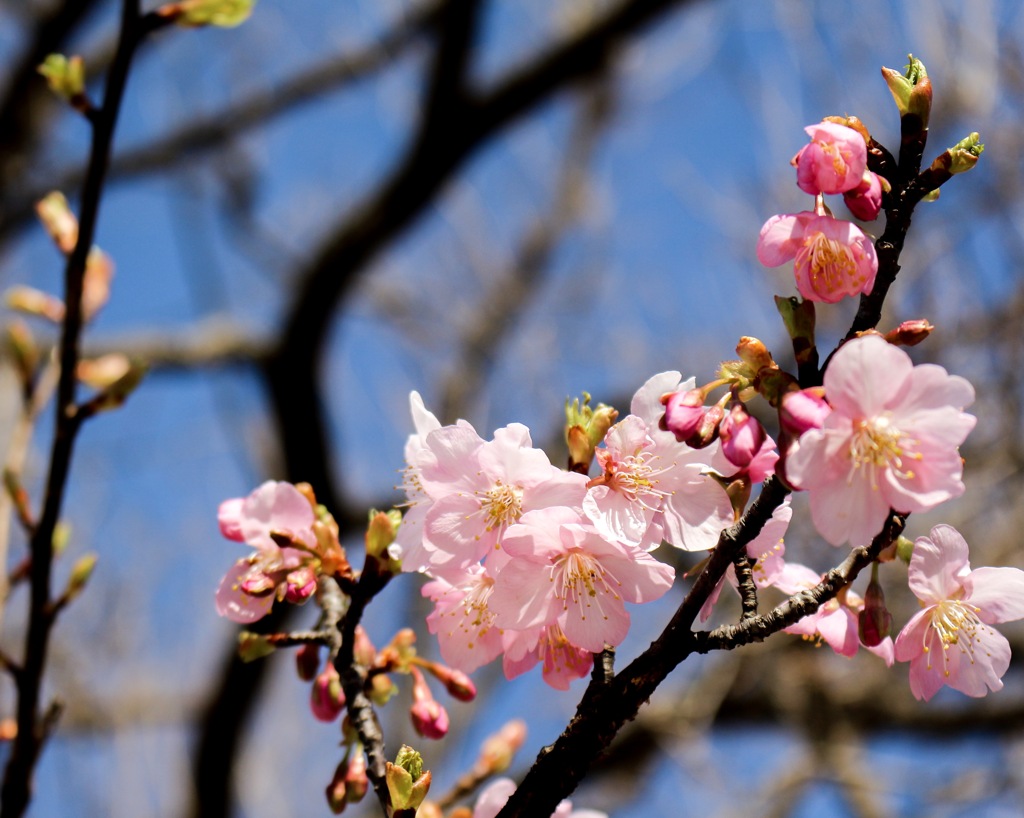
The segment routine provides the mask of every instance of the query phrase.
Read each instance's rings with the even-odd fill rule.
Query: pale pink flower
[[[506,528],[528,511],[549,506],[580,506],[588,479],[583,475],[563,471],[553,466],[543,451],[533,448],[528,428],[519,423],[496,430],[493,440],[477,446],[469,445],[468,429],[445,427],[427,435],[426,445],[437,454],[442,449],[445,457],[430,465],[424,464],[421,471],[421,484],[428,495],[436,498],[423,520],[423,545],[428,552],[428,570],[435,574],[445,571],[458,572],[495,550]]]
[[[550,686],[559,690],[568,690],[571,682],[589,675],[593,666],[593,654],[570,643],[557,621],[551,624],[519,630],[505,630],[503,634],[504,653],[503,658],[503,670],[507,679],[512,679],[530,670],[539,662],[542,667],[542,679]]]
[[[464,569],[461,575],[435,580],[422,587],[422,594],[436,604],[434,610],[427,618],[428,631],[437,635],[441,654],[447,664],[468,673],[493,660],[503,651],[502,631],[495,625],[495,617],[488,604],[494,585],[492,571],[509,559],[500,550],[489,557],[486,566],[475,564]]]
[[[420,480],[420,471],[424,462],[431,463],[437,462],[435,456],[426,445],[426,438],[432,432],[441,428],[440,422],[425,406],[421,396],[416,390],[410,393],[410,407],[415,433],[408,437],[404,450],[406,466],[403,472],[403,488],[407,495],[406,508],[394,544],[398,559],[402,559],[402,570],[407,571],[417,571],[426,566],[427,557],[422,548],[422,523],[432,501],[423,489]]]
[[[840,594],[824,603],[816,611],[783,630],[788,633],[799,635],[810,641],[821,640],[828,644],[836,654],[851,657],[862,647],[881,658],[891,667],[893,660],[893,640],[888,636],[875,646],[863,646],[859,638],[858,615],[864,606],[864,601],[847,586]],[[815,587],[822,579],[821,575],[806,566],[795,563],[787,563],[782,570],[773,580],[772,584],[784,593],[793,595]]]
[[[517,786],[514,781],[508,778],[498,778],[492,782],[480,793],[472,814],[472,818],[495,818],[515,791]],[[573,810],[571,802],[563,799],[552,814],[551,818],[608,818],[607,814],[599,811],[591,810]]]
[[[963,493],[962,464],[958,449],[977,419],[961,410],[973,402],[975,392],[968,382],[933,364],[914,366],[906,353],[878,336],[870,335],[850,340],[835,354],[824,375],[825,394],[833,409],[819,429],[810,429],[800,437],[797,449],[788,453],[786,474],[793,486],[809,490],[812,518],[819,533],[834,546],[848,541],[854,546],[867,544],[880,530],[891,508],[901,513],[922,512]]]
[[[294,602],[307,598],[315,587],[315,577],[302,570],[317,542],[312,530],[315,515],[309,501],[291,483],[267,481],[245,498],[237,498],[223,502],[218,511],[219,524],[223,534],[230,539],[244,542],[257,549],[253,554],[236,562],[223,578],[216,593],[216,605],[219,615],[240,623],[251,623],[269,613],[275,599],[290,594]],[[282,547],[271,537],[272,532],[290,540],[299,547]]]
[[[806,127],[805,131],[811,138],[811,142],[799,151],[791,162],[797,168],[797,183],[801,190],[812,195],[841,193],[854,189],[860,184],[867,165],[867,152],[864,137],[854,129],[831,122],[824,121]]]
[[[798,291],[806,299],[819,302],[836,303],[844,297],[871,293],[877,272],[878,260],[872,240],[853,223],[808,211],[773,216],[762,227],[757,246],[757,255],[762,264],[773,267],[795,258],[794,272]]]
[[[624,607],[624,602],[643,603],[659,598],[671,587],[675,571],[642,550],[604,539],[593,526],[583,523],[576,511],[563,507],[551,507],[524,514],[519,523],[508,528],[501,546],[512,558],[497,574],[489,605],[500,627],[522,629],[558,622],[571,644],[593,653],[601,652],[605,645],[619,645],[628,631],[630,618]]]
[[[604,473],[591,481],[583,506],[584,511],[604,537],[640,547],[652,548],[658,545],[662,536],[674,546],[691,551],[713,548],[721,531],[733,522],[731,507],[723,488],[709,476],[710,471],[728,472],[734,468],[724,456],[717,441],[699,450],[678,442],[673,433],[657,427],[664,410],[660,397],[665,394],[693,388],[693,378],[682,383],[679,372],[664,372],[650,378],[633,396],[631,414],[610,429],[605,439],[605,447],[596,453]]]
[[[1010,646],[1005,637],[989,625],[1024,619],[1024,571],[1009,567],[971,569],[968,558],[968,546],[958,531],[947,524],[932,528],[929,536],[916,539],[908,573],[909,586],[924,607],[907,624],[896,639],[895,654],[897,661],[910,661],[910,685],[913,696],[929,701],[944,684],[973,697],[980,697],[1003,688],[1001,678],[1010,664]]]

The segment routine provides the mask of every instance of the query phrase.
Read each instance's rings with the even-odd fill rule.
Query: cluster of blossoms
[[[443,426],[414,391],[410,398],[414,431],[405,445],[405,512],[371,512],[364,574],[354,573],[338,540],[338,527],[307,486],[267,482],[248,497],[225,501],[218,514],[223,534],[256,550],[229,570],[216,596],[219,613],[242,624],[258,620],[278,601],[301,603],[316,595],[324,611],[315,642],[302,645],[297,658],[301,678],[312,682],[311,709],[323,721],[338,719],[346,704],[336,660],[343,605],[332,599],[353,592],[366,576],[388,579],[402,570],[429,577],[421,592],[435,604],[427,619],[446,665],[419,658],[412,630],[401,630],[383,650],[376,650],[360,626],[354,629],[353,663],[365,671],[365,693],[378,705],[392,696],[391,672],[413,677],[411,721],[421,736],[438,739],[448,731],[448,715],[430,692],[423,672],[434,675],[454,698],[468,700],[476,694],[467,674],[500,656],[508,679],[541,665],[544,681],[560,690],[589,673],[595,655],[624,641],[631,621],[625,604],[657,600],[673,586],[675,571],[651,555],[662,543],[690,553],[716,549],[726,528],[743,519],[754,488],[771,477],[793,491],[807,491],[813,525],[826,543],[858,549],[875,560],[863,597],[850,587],[823,586],[820,572],[785,559],[784,537],[793,513],[787,496],[724,571],[699,613],[707,622],[726,584],[740,591],[744,618],[757,617],[759,592],[775,588],[803,613],[829,589],[833,596],[785,630],[852,657],[862,646],[889,664],[908,662],[912,695],[927,701],[945,685],[975,697],[1000,689],[1010,658],[1009,643],[992,625],[1024,618],[1024,570],[970,567],[967,544],[955,529],[941,524],[913,543],[886,531],[893,517],[928,511],[964,493],[960,447],[975,424],[972,385],[935,364],[916,365],[902,348],[923,341],[933,328],[924,320],[905,322],[891,333],[852,332],[818,372],[813,303],[872,293],[879,264],[873,242],[857,225],[833,218],[823,196],[841,194],[855,218],[875,220],[891,185],[868,168],[869,155],[886,154],[856,117],[828,119],[805,129],[811,140],[792,160],[800,189],[814,197],[814,210],[773,216],[761,229],[757,257],[771,267],[792,259],[801,300],[776,298],[790,336],[803,382],[781,369],[758,339],[742,337],[735,360],[722,363],[715,379],[701,386],[673,371],[654,375],[633,395],[628,416],[586,399],[566,405],[567,469],[556,468],[521,424],[509,424],[485,441],[466,420]],[[431,777],[416,752],[405,747],[386,769],[391,811],[443,815],[425,799]],[[922,607],[895,637],[879,578],[879,565],[900,556],[908,565],[908,583]],[[366,765],[358,735],[346,730],[347,751],[326,794],[335,813],[367,792]],[[926,128],[931,85],[886,74],[902,114]],[[509,779],[498,779],[483,790],[474,808],[460,807],[449,818],[493,818],[516,788]],[[982,149],[974,134],[936,161],[932,171],[950,174],[969,169]],[[499,740],[501,763],[486,753],[473,774],[476,786],[507,768],[507,757],[523,740],[518,728]],[[748,407],[759,396],[778,413],[778,444]],[[252,655],[277,641],[298,645],[307,637],[248,635]],[[562,801],[552,818],[601,818]]]
[[[766,266],[777,266],[795,258],[794,269],[798,291],[803,298],[813,301],[835,303],[844,297],[872,291],[878,268],[878,261],[872,239],[851,222],[834,218],[824,203],[823,195],[842,194],[849,209],[859,219],[871,221],[877,217],[881,207],[883,190],[888,188],[886,181],[867,168],[867,132],[856,118],[832,118],[805,129],[812,141],[791,160],[797,171],[797,183],[801,190],[815,197],[814,210],[773,216],[763,226],[757,246],[758,259]]]

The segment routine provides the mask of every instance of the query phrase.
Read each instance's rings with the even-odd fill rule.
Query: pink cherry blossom
[[[519,630],[506,629],[503,634],[504,653],[503,660],[503,670],[507,679],[512,679],[530,670],[539,662],[542,667],[542,679],[552,688],[563,691],[568,690],[572,681],[589,675],[593,666],[593,654],[570,643],[557,620],[551,624]]]
[[[289,483],[269,481],[260,486],[247,497],[229,500],[222,503],[218,512],[218,520],[222,533],[229,539],[245,542],[256,549],[253,554],[236,562],[223,578],[216,593],[216,607],[220,615],[240,623],[251,623],[269,613],[275,599],[289,594],[293,601],[305,600],[315,589],[315,575],[303,569],[312,556],[310,550],[315,548],[317,542],[312,530],[315,515],[308,499]],[[288,538],[299,547],[282,547],[272,538],[271,533]]]
[[[853,546],[867,544],[880,530],[891,508],[903,513],[926,511],[963,493],[962,464],[958,449],[977,420],[962,410],[973,402],[975,392],[968,382],[933,364],[914,366],[906,353],[873,334],[850,340],[835,354],[824,375],[825,394],[833,409],[820,428],[807,430],[799,439],[799,446],[787,456],[786,475],[795,487],[809,490],[812,518],[819,533],[834,546],[849,541]]]
[[[420,481],[420,473],[423,463],[436,462],[436,458],[425,442],[428,435],[442,426],[437,418],[427,410],[419,393],[413,390],[410,394],[410,408],[415,431],[407,440],[404,451],[406,464],[403,474],[403,487],[407,496],[406,509],[394,543],[404,571],[420,571],[426,564],[427,556],[422,549],[422,522],[432,502],[431,498],[424,491]]]
[[[516,629],[547,625],[558,622],[571,644],[592,653],[601,652],[606,644],[618,646],[628,631],[630,618],[624,607],[625,602],[642,603],[659,598],[671,587],[675,571],[642,550],[604,539],[593,526],[583,522],[574,510],[563,507],[551,507],[524,514],[519,523],[509,527],[501,546],[512,558],[497,574],[489,604],[499,626]]]
[[[910,661],[910,689],[916,698],[929,701],[944,684],[973,697],[980,697],[1003,688],[1001,678],[1010,664],[1010,646],[1005,637],[989,625],[1024,619],[1024,571],[1012,567],[970,569],[967,544],[957,530],[945,524],[932,528],[929,536],[916,539],[908,573],[909,586],[924,607],[907,624],[895,640],[895,656],[898,661]]]
[[[420,478],[424,491],[435,500],[423,520],[423,546],[428,552],[428,570],[436,575],[444,571],[458,572],[494,551],[506,529],[528,511],[549,506],[580,506],[588,479],[583,475],[563,471],[551,465],[543,451],[533,448],[528,428],[518,423],[496,430],[492,441],[475,445],[470,437],[472,427],[444,427],[429,434],[425,444],[439,456],[433,463],[423,465]]]
[[[866,143],[862,135],[853,129],[836,123],[824,121],[806,127],[805,131],[811,138],[811,142],[799,151],[791,162],[797,169],[797,183],[801,190],[812,195],[841,193],[856,188],[860,183],[866,169],[867,157]]]
[[[795,258],[794,270],[798,292],[806,299],[819,302],[836,303],[844,297],[871,293],[877,272],[878,262],[873,241],[853,223],[808,211],[773,216],[762,227],[757,246],[757,255],[762,264],[773,267]]]
[[[492,573],[509,558],[500,550],[489,557],[486,566],[475,564],[466,568],[460,576],[434,580],[423,587],[422,594],[435,602],[435,610],[426,618],[429,631],[437,635],[441,654],[447,664],[468,673],[496,658],[503,650],[502,634],[489,607],[489,601],[494,585]]]
[[[840,655],[851,657],[862,647],[880,657],[890,667],[893,662],[893,640],[888,636],[875,646],[863,646],[859,640],[858,615],[864,606],[864,601],[847,586],[835,597],[821,605],[818,610],[784,629],[787,633],[800,635],[809,640],[822,640]],[[787,563],[771,584],[788,594],[793,595],[814,587],[822,580],[821,575],[806,566],[795,563]]]
[[[596,453],[604,473],[591,481],[582,509],[604,537],[645,548],[654,548],[663,537],[674,546],[690,551],[710,549],[716,544],[721,530],[733,522],[730,503],[723,489],[709,475],[710,471],[727,472],[735,469],[724,456],[717,441],[702,449],[694,449],[676,440],[673,433],[659,428],[658,424],[664,412],[661,395],[693,388],[693,379],[682,382],[679,372],[664,372],[652,377],[636,392],[631,403],[631,414],[611,428],[605,438],[605,447]]]

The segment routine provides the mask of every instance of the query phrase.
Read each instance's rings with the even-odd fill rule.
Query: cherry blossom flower
[[[929,701],[944,684],[973,697],[980,697],[1003,688],[1001,678],[1010,664],[1010,646],[1005,637],[990,626],[1024,618],[1024,571],[1008,567],[971,569],[968,558],[968,546],[958,531],[947,524],[932,528],[929,536],[916,539],[908,571],[909,586],[924,607],[907,624],[896,639],[895,654],[897,661],[910,661],[910,685],[913,696]]]
[[[795,258],[794,270],[798,292],[806,299],[819,302],[836,303],[844,297],[871,293],[877,272],[878,262],[873,241],[853,223],[810,211],[772,216],[762,227],[757,246],[757,255],[763,265],[773,267]]]
[[[605,447],[596,453],[604,473],[591,481],[583,505],[586,515],[606,538],[645,548],[652,548],[659,544],[662,536],[675,547],[692,551],[713,548],[721,531],[733,522],[730,503],[723,489],[708,475],[712,471],[727,472],[735,469],[724,456],[718,441],[698,450],[677,441],[673,433],[659,428],[658,424],[665,411],[660,399],[664,394],[693,388],[693,379],[682,382],[679,372],[664,372],[652,377],[636,392],[631,403],[631,414],[611,428],[605,438]]]
[[[576,511],[564,507],[551,507],[524,514],[519,523],[509,527],[501,546],[512,558],[497,574],[489,605],[500,627],[521,629],[558,623],[571,644],[592,653],[600,653],[606,644],[618,645],[627,634],[630,619],[623,602],[642,603],[659,598],[671,587],[675,571],[642,550],[604,539],[593,526],[582,522]]]
[[[871,334],[850,340],[835,354],[824,375],[825,395],[834,410],[825,417],[821,428],[807,430],[787,456],[786,474],[793,487],[809,489],[812,518],[819,533],[834,546],[848,541],[854,546],[866,544],[881,530],[890,508],[903,513],[926,511],[964,491],[959,447],[977,420],[961,410],[973,402],[975,392],[968,382],[933,364],[914,366],[906,352]]]
[[[811,138],[811,142],[799,151],[791,162],[797,169],[797,183],[801,190],[812,195],[842,193],[858,187],[866,170],[867,162],[867,152],[864,137],[854,129],[832,122],[824,121],[806,127],[805,131]]]
[[[223,578],[216,594],[216,607],[220,615],[239,623],[252,623],[267,614],[276,598],[283,598],[287,593],[295,602],[307,598],[315,587],[315,579],[304,569],[317,542],[312,530],[315,515],[308,499],[289,483],[269,481],[260,486],[247,497],[228,500],[221,504],[218,514],[219,525],[224,536],[231,540],[244,542],[257,549],[253,554],[236,562]],[[282,547],[271,537],[272,533],[285,537],[300,547]]]
[[[847,586],[835,597],[822,604],[817,611],[803,618],[793,625],[786,627],[785,632],[802,636],[806,639],[824,641],[839,655],[851,657],[862,647],[880,657],[891,667],[893,660],[893,640],[887,636],[876,645],[867,647],[860,642],[858,624],[858,615],[865,605],[863,600]],[[797,563],[787,563],[771,583],[785,593],[792,595],[815,587],[822,579],[821,575],[808,567]]]
[[[593,654],[570,643],[558,621],[550,624],[522,630],[506,630],[503,635],[504,652],[503,661],[503,670],[507,679],[512,679],[530,670],[539,662],[542,667],[542,678],[549,686],[562,691],[568,690],[571,682],[589,675],[593,666]]]
[[[509,558],[500,550],[489,557],[486,566],[475,564],[466,568],[460,576],[436,579],[423,587],[422,594],[435,602],[435,609],[427,618],[428,631],[437,635],[441,654],[447,664],[468,673],[496,658],[503,650],[502,634],[489,607],[489,600],[494,586],[493,571]]]
[[[528,428],[518,423],[496,430],[493,441],[476,443],[479,439],[470,425],[460,427],[444,427],[428,434],[425,444],[436,455],[432,463],[423,462],[419,484],[434,501],[423,520],[423,546],[428,552],[428,570],[436,575],[443,571],[458,572],[494,551],[506,528],[528,511],[549,506],[580,506],[587,482],[585,475],[566,472],[552,466],[543,451],[533,448]]]
[[[480,793],[472,814],[472,818],[495,818],[518,787],[513,780],[506,778],[498,778],[492,782]],[[571,802],[563,799],[552,814],[551,818],[608,818],[607,814],[599,811],[591,810],[573,810]]]

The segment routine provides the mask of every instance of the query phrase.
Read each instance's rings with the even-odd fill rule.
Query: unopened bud
[[[9,322],[6,328],[7,344],[23,384],[31,384],[37,366],[39,362],[39,351],[31,332],[26,323],[16,318]]]
[[[82,412],[88,416],[115,409],[123,405],[141,383],[148,371],[148,365],[140,361],[130,361],[127,371],[103,389],[83,406]],[[96,374],[94,369],[92,373],[86,368],[87,374]]]
[[[304,681],[312,681],[316,678],[320,665],[320,646],[315,643],[307,643],[298,648],[295,654],[297,676]]]
[[[15,310],[56,323],[62,322],[65,314],[65,305],[59,298],[25,285],[17,285],[8,289],[5,294],[6,303],[9,308]]]
[[[78,222],[71,210],[64,194],[59,191],[53,191],[38,201],[35,206],[36,212],[46,231],[62,253],[69,254],[74,249],[78,238]]]
[[[95,568],[99,556],[94,553],[87,553],[79,558],[72,567],[67,586],[62,598],[65,604],[77,597],[85,588]]]
[[[156,12],[159,16],[170,18],[179,25],[187,27],[214,26],[219,27],[235,27],[246,21],[251,14],[256,0],[182,0],[161,6]]]
[[[377,653],[376,649],[362,625],[356,627],[353,645],[353,655],[356,663],[368,668],[372,666],[376,661]]]
[[[866,590],[864,600],[864,608],[858,613],[858,632],[861,643],[868,647],[876,647],[890,634],[893,617],[886,607],[884,593],[873,571],[873,576]]]
[[[367,695],[373,703],[379,706],[385,705],[397,692],[397,687],[388,675],[383,673],[378,673],[370,676],[370,687]]]
[[[443,669],[443,673],[437,674],[439,679],[444,685],[449,695],[460,701],[466,702],[473,701],[477,694],[476,687],[468,675],[462,671],[457,669],[438,666]]]
[[[784,298],[776,295],[775,300],[776,307],[784,322],[787,332],[793,343],[794,352],[798,364],[807,363],[815,353],[815,326],[816,318],[814,302],[810,300],[801,300],[795,297]]]
[[[84,63],[82,57],[76,55],[69,58],[62,54],[52,53],[47,56],[37,68],[38,73],[45,78],[51,91],[77,108],[81,110],[88,107],[85,95],[85,78]]]
[[[706,410],[704,405],[705,397],[704,389],[693,389],[686,391],[679,391],[663,395],[660,400],[665,407],[665,413],[659,422],[659,427],[666,431],[673,433],[678,441],[682,442],[698,432],[701,426]]]
[[[339,815],[344,811],[349,801],[347,797],[347,784],[346,777],[348,766],[347,762],[343,760],[336,769],[331,781],[328,785],[325,792],[327,802],[332,814]]]
[[[784,432],[796,437],[811,429],[821,428],[832,409],[825,399],[824,387],[813,387],[791,392],[784,395],[779,406],[780,425]]]
[[[516,718],[508,722],[496,733],[487,737],[483,743],[480,755],[474,765],[474,771],[482,777],[502,773],[510,767],[515,754],[525,742],[527,731],[525,722]]]
[[[722,403],[718,403],[706,409],[700,425],[695,433],[686,439],[685,443],[692,448],[699,449],[706,447],[717,439],[719,432],[719,425],[725,415],[725,410]]]
[[[747,364],[751,371],[755,374],[763,368],[772,367],[776,365],[769,351],[763,342],[756,338],[748,336],[742,336],[735,350],[742,361]]]
[[[416,810],[425,798],[430,786],[430,771],[423,771],[423,761],[420,754],[407,745],[403,745],[398,752],[395,763],[386,762],[385,778],[389,793],[392,810]]]
[[[367,556],[380,560],[388,560],[387,548],[394,542],[398,527],[393,517],[387,513],[371,509],[369,521],[365,537],[366,552]]]
[[[449,717],[444,707],[435,700],[421,672],[415,667],[411,667],[411,673],[413,680],[413,704],[410,711],[410,715],[414,728],[422,737],[436,740],[442,738],[447,734],[449,727]]]
[[[76,368],[76,376],[79,381],[95,389],[100,390],[108,388],[129,373],[132,365],[128,357],[120,353],[110,353],[97,358],[80,360]]]
[[[328,663],[324,669],[316,678],[311,688],[310,706],[314,717],[321,721],[332,722],[341,714],[346,702],[339,675],[333,664]]]
[[[237,654],[243,663],[248,663],[260,659],[274,652],[276,647],[264,635],[246,631],[242,631],[238,637]]]
[[[285,600],[293,604],[301,604],[305,602],[315,593],[317,585],[317,574],[311,565],[304,565],[288,573],[285,579]]]
[[[891,344],[901,346],[915,346],[927,338],[935,328],[925,319],[916,319],[902,322],[899,326],[884,335],[885,340]]]
[[[909,565],[914,549],[914,542],[908,538],[901,535],[896,542],[896,551],[897,557],[905,563]]]
[[[617,410],[602,403],[595,408],[590,407],[591,396],[584,391],[582,405],[578,397],[571,403],[566,399],[565,410],[566,420],[565,437],[569,453],[569,470],[586,474],[592,461],[595,449],[599,445],[618,416]]]
[[[966,172],[972,169],[977,163],[978,159],[984,150],[984,145],[979,142],[979,136],[978,132],[973,132],[937,158],[933,163],[932,168],[940,167],[946,170],[952,175]]]
[[[350,756],[345,776],[346,790],[346,799],[352,803],[361,801],[368,791],[369,783],[367,772],[367,763],[364,753],[357,748]]]
[[[765,430],[758,420],[748,414],[743,404],[737,401],[732,404],[729,411],[724,417],[719,427],[719,432],[723,453],[732,464],[742,469],[748,465],[759,452],[767,437]]]
[[[908,54],[908,64],[902,74],[896,70],[882,67],[882,73],[902,117],[913,116],[920,122],[918,130],[925,130],[928,126],[932,101],[932,88],[924,64]]]

